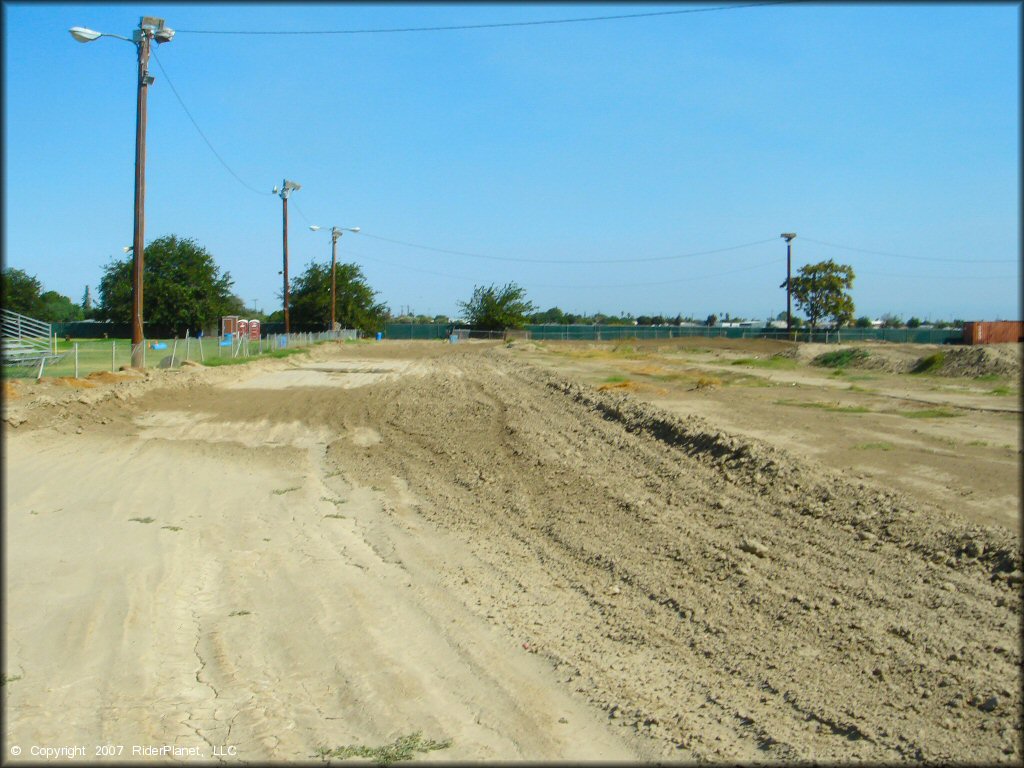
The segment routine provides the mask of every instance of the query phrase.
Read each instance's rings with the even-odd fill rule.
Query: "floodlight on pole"
[[[337,241],[345,231],[356,233],[360,231],[360,227],[341,228],[332,226],[331,230],[332,244],[331,279],[331,324],[330,329],[335,331],[336,321],[336,272],[337,250]],[[309,229],[315,232],[322,229],[319,225],[310,225]]]
[[[101,37],[111,37],[133,43],[136,47],[138,60],[134,203],[134,226],[133,243],[130,249],[133,253],[132,288],[132,342],[131,365],[136,368],[144,368],[143,285],[144,259],[144,234],[145,164],[148,86],[154,82],[154,77],[147,71],[152,40],[158,44],[170,42],[175,32],[166,26],[164,20],[156,17],[143,16],[130,39],[116,34],[100,32],[84,27],[71,27],[69,32],[76,41],[83,43],[91,42]]]

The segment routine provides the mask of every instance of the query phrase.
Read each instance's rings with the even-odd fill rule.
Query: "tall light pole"
[[[165,26],[164,19],[143,16],[131,39],[114,34],[104,33],[81,27],[73,27],[68,30],[75,40],[85,43],[104,37],[110,37],[134,43],[137,47],[138,59],[136,138],[135,155],[133,263],[132,276],[132,342],[131,365],[135,368],[142,368],[144,364],[143,346],[144,342],[143,311],[145,165],[146,151],[147,105],[148,87],[156,79],[148,71],[151,40],[155,40],[157,44],[171,42],[175,31]]]
[[[783,233],[779,236],[786,240],[787,244],[787,277],[784,284],[787,291],[787,336],[791,336],[791,242],[796,236],[796,233]]]
[[[332,246],[331,277],[331,324],[330,329],[334,332],[336,324],[336,267],[337,243],[344,231],[349,231],[355,233],[360,231],[360,227],[345,228],[331,227]],[[311,231],[317,231],[322,228],[317,225],[310,225]]]
[[[284,179],[281,188],[274,187],[273,194],[279,194],[283,202],[283,304],[285,331],[286,334],[290,333],[289,300],[288,267],[288,212],[287,201],[291,192],[301,189],[301,185],[295,182]]]

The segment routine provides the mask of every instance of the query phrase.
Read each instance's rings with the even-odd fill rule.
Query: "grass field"
[[[299,349],[328,340],[320,338],[323,334],[291,334],[286,341],[287,347],[277,346],[286,340],[282,337],[271,337],[232,346],[222,346],[218,337],[209,337],[171,340],[147,339],[143,363],[145,368],[170,367],[171,363],[176,367],[186,360],[214,365],[231,364],[258,356],[285,356]],[[119,370],[123,366],[131,366],[131,339],[75,339],[57,340],[56,352],[63,357],[55,362],[45,364],[43,377],[75,377],[77,356],[77,376],[83,378],[94,372]],[[38,365],[26,367],[3,367],[3,378],[35,378],[38,373]]]

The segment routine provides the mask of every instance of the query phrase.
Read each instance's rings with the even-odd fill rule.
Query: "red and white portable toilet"
[[[248,320],[244,319],[238,319],[237,326],[238,338],[247,338],[248,334]]]
[[[258,341],[260,338],[260,328],[261,324],[258,319],[250,319],[248,325],[249,337],[251,341]]]

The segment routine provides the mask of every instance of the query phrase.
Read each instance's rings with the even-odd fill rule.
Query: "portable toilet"
[[[260,328],[261,324],[258,319],[251,319],[248,323],[249,337],[251,341],[258,341],[260,338]]]
[[[247,339],[249,331],[248,330],[248,320],[244,319],[238,319],[237,324],[237,334],[240,339]]]

